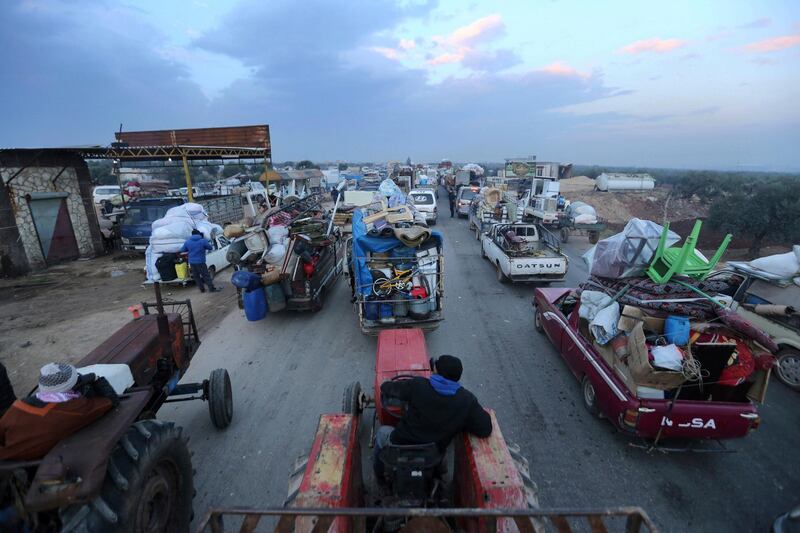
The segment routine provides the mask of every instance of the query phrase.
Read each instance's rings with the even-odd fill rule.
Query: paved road
[[[582,406],[578,384],[551,345],[533,329],[530,303],[533,287],[499,285],[489,264],[480,258],[478,246],[464,220],[443,218],[437,228],[446,235],[446,322],[426,337],[432,354],[453,353],[463,357],[465,368],[463,384],[477,395],[484,405],[495,409],[504,435],[520,444],[540,489],[540,503],[546,507],[642,506],[665,531],[767,531],[772,519],[800,500],[800,462],[795,455],[800,435],[800,396],[772,381],[759,430],[747,438],[729,444],[738,454],[649,454],[628,445],[628,438],[615,432],[609,422],[592,418]],[[222,505],[277,506],[284,500],[288,470],[295,457],[308,451],[320,413],[340,411],[343,387],[352,380],[371,384],[376,340],[359,333],[345,280],[341,280],[319,314],[275,314],[260,322],[248,323],[237,310],[220,319],[219,326],[207,333],[187,378],[203,379],[215,367],[227,367],[234,383],[235,419],[229,430],[220,433],[211,426],[206,405],[196,402],[166,406],[159,415],[178,422],[191,437],[197,471],[195,509],[199,516],[209,507]],[[586,270],[578,255],[589,245],[580,237],[567,245],[571,260],[569,283],[574,285],[586,276]],[[439,213],[448,212],[443,199]]]

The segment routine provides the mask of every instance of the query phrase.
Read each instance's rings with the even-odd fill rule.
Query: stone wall
[[[93,257],[102,251],[102,242],[99,231],[96,212],[92,204],[90,178],[85,161],[75,154],[48,154],[48,156],[38,156],[36,160],[22,161],[18,158],[12,160],[0,161],[0,175],[5,186],[5,192],[13,212],[19,240],[27,257],[28,268],[43,268],[47,266],[41,247],[26,196],[31,193],[54,192],[67,192],[66,205],[81,257]]]
[[[0,277],[17,276],[26,273],[30,267],[27,257],[16,223],[15,210],[9,196],[7,188],[0,186]]]

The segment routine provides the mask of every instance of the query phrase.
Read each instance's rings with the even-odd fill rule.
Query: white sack
[[[193,220],[198,221],[207,220],[208,216],[203,206],[196,203],[185,203],[169,209],[165,216],[187,216],[192,218]]]
[[[584,290],[581,295],[579,310],[579,316],[591,322],[595,317],[599,311],[609,306],[613,302],[612,298],[604,293],[598,291]]]
[[[273,225],[275,226],[271,226],[267,229],[268,241],[273,244],[280,243],[282,238],[287,237],[289,234],[288,227],[281,225]]]
[[[196,223],[196,229],[202,233],[204,238],[211,241],[216,234],[223,231],[223,228],[217,224],[213,224],[207,221],[201,221]]]
[[[597,222],[596,216],[592,214],[585,213],[577,215],[574,219],[574,222],[578,224],[593,224]]]
[[[275,244],[270,247],[265,256],[265,260],[270,264],[276,265],[282,263],[287,251],[285,246],[280,244]]]
[[[146,278],[151,281],[161,281],[160,275],[158,271],[155,266],[156,260],[161,257],[162,253],[157,253],[153,251],[152,244],[146,248],[145,255],[145,259],[146,263],[145,266]]]
[[[98,377],[104,377],[119,396],[135,383],[130,368],[127,364],[117,364],[96,364],[83,367],[77,368],[78,373],[83,375],[92,373]]]
[[[160,227],[167,226],[173,224],[185,224],[193,227],[194,223],[193,219],[187,215],[185,216],[165,216],[156,220],[151,224],[151,228],[154,230]]]
[[[749,265],[753,267],[787,279],[797,275],[800,271],[800,246],[794,246],[792,252],[790,252],[763,257],[750,261]]]
[[[651,351],[653,358],[653,366],[681,372],[682,366],[683,354],[679,348],[674,344],[670,344],[665,346],[654,346]]]
[[[598,344],[604,345],[611,341],[618,333],[618,323],[620,316],[619,304],[615,301],[607,306],[599,310],[589,324],[589,328],[591,332]]]
[[[150,246],[154,253],[158,253],[160,255],[164,253],[175,253],[179,252],[185,241],[185,239],[151,239]]]
[[[151,239],[161,240],[184,239],[189,238],[193,229],[192,225],[182,221],[178,221],[171,224],[161,226],[153,229],[151,236]]]

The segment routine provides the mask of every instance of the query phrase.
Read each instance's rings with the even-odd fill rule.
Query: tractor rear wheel
[[[194,493],[191,457],[186,442],[181,435],[181,428],[169,423],[154,419],[138,421],[131,426],[115,447],[110,456],[104,482],[100,494],[87,504],[72,506],[61,510],[62,532],[96,533],[111,531],[126,533],[155,533],[188,532],[193,515],[192,504]]]
[[[347,414],[359,415],[362,410],[360,399],[361,395],[361,387],[360,382],[353,382],[346,387],[344,392],[342,404],[342,411]]]
[[[218,429],[225,429],[230,425],[233,415],[232,389],[229,375],[226,369],[215,369],[210,376],[208,384],[208,397],[209,411],[212,423]]]

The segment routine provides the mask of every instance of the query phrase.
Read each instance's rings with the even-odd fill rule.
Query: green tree
[[[749,252],[752,257],[758,256],[765,239],[772,241],[793,242],[800,238],[800,180],[789,178],[767,181],[757,181],[743,187],[737,187],[723,193],[712,202],[708,220],[711,227],[750,238]]]
[[[101,185],[117,185],[117,177],[113,173],[113,163],[109,160],[89,160],[87,164],[93,183]]]
[[[346,171],[348,168],[348,164],[346,163],[339,163],[338,167],[339,171]]]
[[[308,160],[303,160],[299,162],[298,162],[295,168],[298,170],[313,169],[319,169],[319,166],[314,164],[312,161]]]

